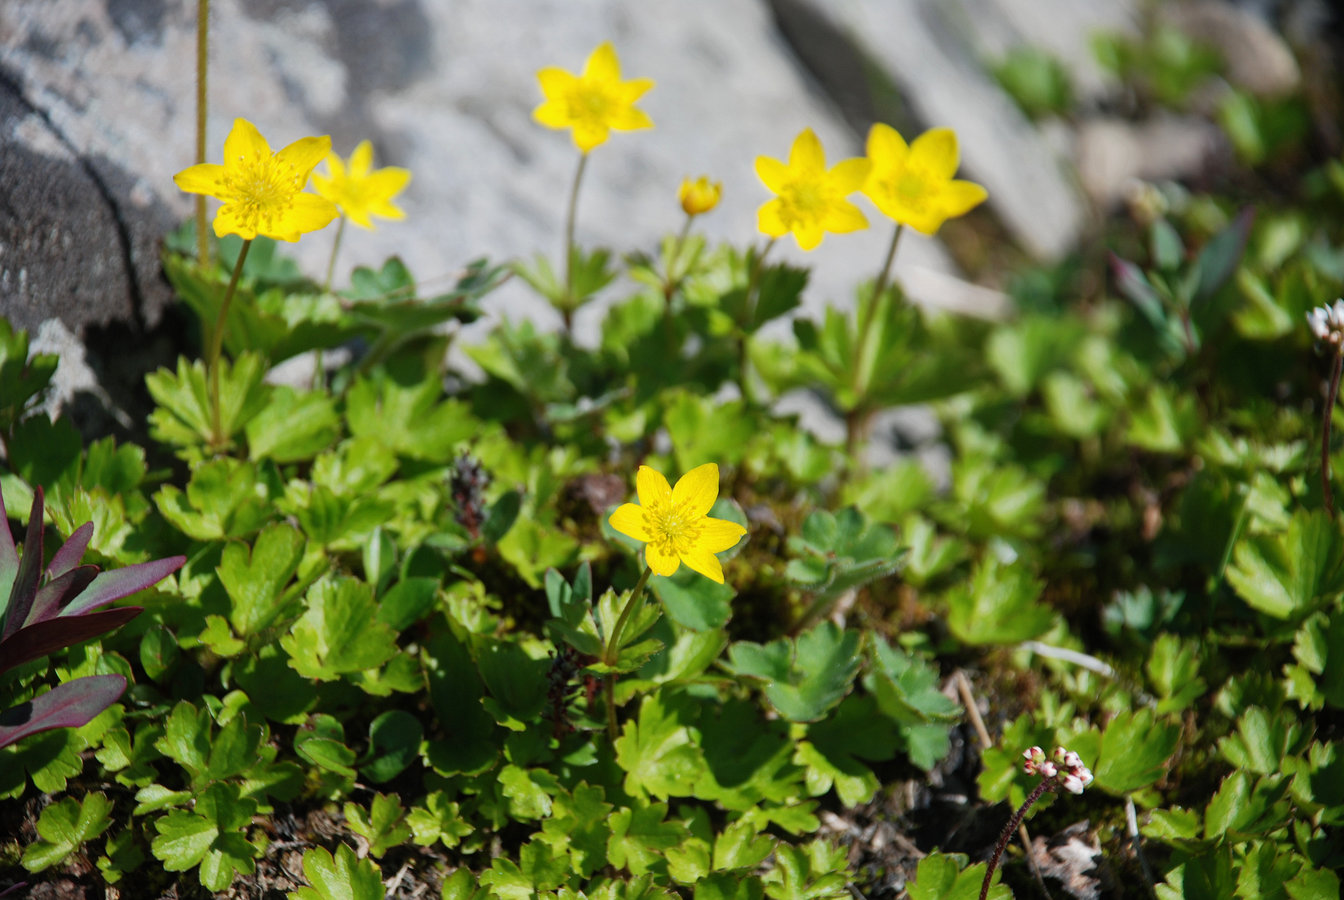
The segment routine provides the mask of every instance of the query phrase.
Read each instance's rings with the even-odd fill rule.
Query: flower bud
[[[683,209],[689,216],[696,216],[710,211],[718,205],[721,196],[722,186],[720,182],[711,182],[707,176],[702,175],[693,181],[689,178],[684,179],[678,191],[678,198]]]

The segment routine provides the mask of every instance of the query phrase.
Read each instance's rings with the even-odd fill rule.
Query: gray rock
[[[1263,18],[1248,10],[1217,0],[1200,0],[1193,2],[1169,5],[1163,9],[1163,16],[1192,39],[1211,45],[1219,51],[1226,66],[1226,75],[1230,82],[1260,96],[1273,97],[1286,95],[1294,91],[1301,82],[1301,72],[1290,48]]]
[[[1095,203],[1104,210],[1129,197],[1136,181],[1152,182],[1185,178],[1208,170],[1211,160],[1228,159],[1231,153],[1226,136],[1214,123],[1200,117],[1160,114],[1149,120],[1135,122],[1114,118],[1098,118],[1085,121],[1078,126],[1076,137],[1076,153],[1081,181]]]

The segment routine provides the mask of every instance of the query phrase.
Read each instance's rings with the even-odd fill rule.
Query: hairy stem
[[[989,863],[980,893],[980,900],[986,900],[991,886],[992,877],[997,868],[1002,855],[1012,835],[1016,831],[1027,811],[1046,791],[1051,789],[1056,782],[1052,779],[1043,778],[1005,826],[996,845],[994,853]]]

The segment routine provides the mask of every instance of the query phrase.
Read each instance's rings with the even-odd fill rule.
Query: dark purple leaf
[[[1166,324],[1166,317],[1162,301],[1141,269],[1133,263],[1111,254],[1110,260],[1117,287],[1121,294],[1132,302],[1156,329],[1163,330]]]
[[[6,610],[6,614],[3,631],[0,635],[0,641],[6,640],[19,630],[25,620],[34,601],[42,571],[42,557],[43,553],[42,532],[44,505],[42,487],[34,489],[34,497],[24,543],[24,550]]]
[[[60,614],[62,609],[89,586],[99,572],[98,566],[89,565],[74,568],[44,584],[39,590],[23,627],[52,618]]]
[[[33,734],[57,728],[83,726],[117,700],[126,688],[126,679],[119,675],[110,674],[78,678],[60,685],[28,702],[19,705],[0,713],[0,747],[5,747]]]
[[[186,556],[175,556],[99,573],[87,589],[60,613],[61,617],[78,616],[118,599],[129,596],[158,582],[184,565],[186,561]]]
[[[1254,210],[1248,207],[1240,213],[1232,223],[1208,241],[1197,258],[1200,275],[1200,280],[1194,296],[1194,303],[1210,299],[1235,272],[1244,252],[1254,217]]]
[[[83,641],[116,628],[133,618],[143,610],[139,607],[119,607],[75,616],[60,616],[22,628],[12,636],[0,643],[0,673],[32,660]]]
[[[51,559],[46,570],[47,578],[53,579],[79,565],[93,534],[93,522],[88,522],[75,530]]]

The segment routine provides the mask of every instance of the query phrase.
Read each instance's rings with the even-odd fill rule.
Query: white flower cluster
[[[1336,300],[1333,305],[1313,308],[1307,315],[1309,326],[1316,339],[1324,345],[1337,351],[1344,345],[1344,298]]]
[[[1078,754],[1063,747],[1057,747],[1051,758],[1047,758],[1041,747],[1034,746],[1023,752],[1025,772],[1030,775],[1037,774],[1048,780],[1053,779],[1057,785],[1074,794],[1080,794],[1093,780],[1093,774],[1082,762]]]

